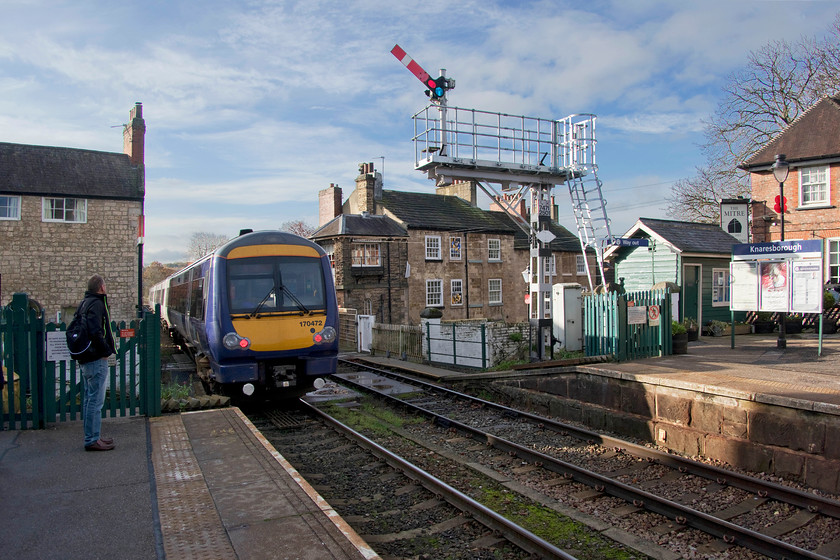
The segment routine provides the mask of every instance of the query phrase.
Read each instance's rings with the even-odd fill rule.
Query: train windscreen
[[[318,258],[272,256],[232,259],[227,262],[228,288],[230,313],[254,315],[272,313],[306,313],[314,311],[324,312],[326,308],[326,300],[322,264]]]

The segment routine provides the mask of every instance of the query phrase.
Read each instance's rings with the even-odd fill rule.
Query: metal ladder
[[[586,261],[586,248],[591,248],[595,251],[598,268],[600,272],[602,282],[606,282],[604,271],[604,241],[612,237],[610,229],[610,223],[606,209],[606,202],[602,193],[602,183],[597,174],[597,165],[589,165],[588,173],[576,173],[567,181],[582,252]],[[591,291],[595,287],[589,267],[586,266],[587,275]]]

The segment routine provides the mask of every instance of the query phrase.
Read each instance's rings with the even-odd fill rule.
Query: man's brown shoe
[[[111,438],[100,437],[99,440],[100,441],[104,443],[109,445],[114,443],[114,440]]]
[[[85,451],[105,451],[114,449],[115,446],[113,442],[111,443],[107,443],[100,439],[92,444],[85,446]]]

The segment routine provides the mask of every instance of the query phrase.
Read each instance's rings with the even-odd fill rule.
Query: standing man
[[[104,404],[106,383],[108,375],[108,357],[115,353],[115,341],[111,328],[111,321],[107,305],[105,280],[100,275],[96,274],[89,279],[85,297],[80,306],[80,310],[86,308],[83,320],[90,339],[93,351],[79,361],[84,384],[83,406],[84,446],[86,451],[105,451],[113,449],[115,445],[113,439],[101,437],[101,412]]]

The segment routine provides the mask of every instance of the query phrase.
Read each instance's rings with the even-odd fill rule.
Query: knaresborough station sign
[[[797,240],[751,244],[737,244],[733,246],[730,268],[730,307],[732,311],[761,311],[785,313],[821,313],[823,305],[823,243],[821,239],[811,240]]]

